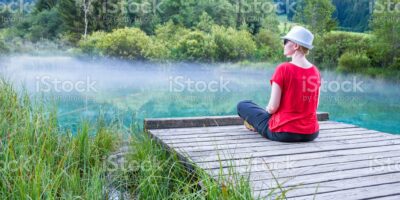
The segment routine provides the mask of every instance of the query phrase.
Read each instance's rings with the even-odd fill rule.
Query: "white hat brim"
[[[309,49],[313,49],[315,47],[312,45],[310,45],[297,40],[286,36],[282,36],[284,37],[281,37],[281,39],[286,39],[296,43]]]

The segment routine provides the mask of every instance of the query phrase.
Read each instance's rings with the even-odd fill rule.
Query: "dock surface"
[[[332,121],[328,121],[328,113],[318,113],[320,128],[320,135],[315,141],[304,143],[286,143],[270,141],[257,134],[246,129],[241,119],[235,116],[155,119],[145,119],[145,127],[150,135],[170,150],[175,151],[183,161],[188,161],[205,170],[208,174],[216,179],[222,176],[229,177],[232,171],[248,178],[255,198],[266,199],[272,199],[279,194],[278,184],[285,190],[290,190],[285,194],[288,199],[315,199],[319,200],[356,199],[400,199],[400,136],[359,127],[354,125]]]

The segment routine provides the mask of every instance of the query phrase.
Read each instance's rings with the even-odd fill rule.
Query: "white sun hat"
[[[287,34],[286,36],[280,38],[285,39],[286,39],[298,44],[309,49],[312,49],[313,47],[312,42],[313,44],[314,36],[308,29],[307,29],[301,26],[294,26]]]

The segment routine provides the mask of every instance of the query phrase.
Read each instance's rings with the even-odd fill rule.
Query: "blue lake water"
[[[0,70],[3,77],[12,82],[19,88],[23,86],[32,97],[40,97],[46,100],[46,104],[51,105],[54,99],[58,108],[61,127],[75,129],[77,124],[84,119],[93,120],[101,113],[109,119],[119,118],[127,127],[131,122],[141,125],[144,118],[201,116],[212,115],[229,115],[236,114],[236,103],[241,100],[250,99],[265,107],[269,98],[270,89],[269,80],[276,66],[267,64],[263,67],[248,65],[168,63],[161,64],[119,61],[104,59],[94,60],[60,56],[37,57],[29,56],[15,56],[1,59]],[[358,75],[342,75],[334,72],[321,70],[323,80],[319,110],[329,112],[331,120],[349,123],[372,129],[391,133],[400,134],[400,84],[379,79],[374,79]]]

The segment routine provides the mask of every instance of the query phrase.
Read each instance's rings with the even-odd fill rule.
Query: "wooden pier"
[[[279,194],[278,183],[285,190],[290,190],[286,194],[287,199],[320,199],[324,200],[365,199],[400,199],[400,136],[362,128],[354,125],[330,121],[327,113],[317,113],[320,126],[320,135],[315,141],[304,143],[285,143],[270,141],[256,133],[247,130],[243,125],[243,121],[236,116],[177,118],[145,119],[144,125],[149,134],[171,151],[175,151],[182,160],[190,162],[203,169],[211,176],[217,179],[222,176],[229,177],[230,170],[249,178],[254,197],[264,199],[272,199]]]

